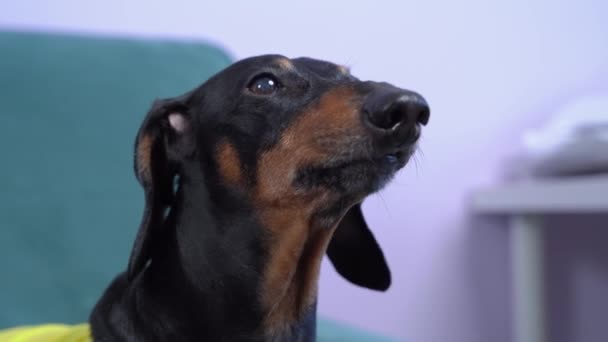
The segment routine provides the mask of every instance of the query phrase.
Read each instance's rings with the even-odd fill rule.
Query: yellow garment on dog
[[[70,325],[54,324],[44,324],[46,325],[31,326],[27,326],[12,328],[5,330],[0,330],[0,342],[92,342],[89,324]]]

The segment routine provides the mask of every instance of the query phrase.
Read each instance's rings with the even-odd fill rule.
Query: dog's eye
[[[279,87],[278,81],[271,75],[265,74],[266,75],[261,75],[253,79],[248,86],[249,90],[255,94],[260,95],[270,95],[277,91]]]

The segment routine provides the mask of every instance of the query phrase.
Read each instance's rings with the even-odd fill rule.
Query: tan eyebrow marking
[[[280,68],[288,70],[290,70],[294,69],[294,67],[292,63],[289,59],[285,58],[281,58],[277,60],[277,62]]]
[[[342,74],[346,75],[350,74],[350,68],[346,66],[342,65],[338,65],[338,69]]]

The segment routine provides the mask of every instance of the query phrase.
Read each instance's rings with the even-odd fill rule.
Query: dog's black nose
[[[401,89],[385,83],[374,83],[372,89],[363,104],[363,111],[369,124],[374,128],[389,132],[394,131],[403,126],[410,126],[416,124],[427,125],[430,115],[430,109],[425,99],[421,96],[413,92]]]

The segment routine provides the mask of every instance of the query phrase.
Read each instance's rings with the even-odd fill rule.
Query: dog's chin
[[[315,166],[311,166],[300,170],[296,181],[299,187],[311,189],[321,187],[328,189],[341,197],[362,198],[381,189],[393,178],[397,171],[404,167],[410,158],[411,152],[408,150],[386,154],[378,155],[371,158],[364,158],[345,160],[334,160],[325,164]]]

